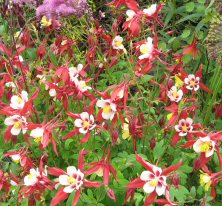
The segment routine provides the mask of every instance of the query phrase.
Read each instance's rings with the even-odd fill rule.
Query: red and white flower
[[[29,186],[34,186],[38,181],[38,177],[39,177],[41,176],[39,171],[37,167],[37,169],[32,168],[31,170],[30,168],[30,173],[24,177],[24,185]]]
[[[82,93],[87,91],[93,88],[90,88],[92,87],[87,86],[85,81],[81,80],[78,80],[78,78],[74,78],[74,82],[76,86],[79,90],[79,91],[83,92]]]
[[[152,4],[151,6],[146,9],[143,9],[143,13],[149,16],[152,16],[154,13],[155,15],[155,13],[157,9],[157,5],[156,4]]]
[[[67,174],[61,175],[59,177],[59,183],[64,186],[65,186],[63,190],[66,193],[71,193],[75,190],[79,190],[80,188],[83,184],[84,175],[78,168],[78,170],[73,166],[69,166],[67,169]]]
[[[210,136],[205,136],[207,137],[201,137],[193,144],[193,148],[196,153],[205,153],[205,157],[209,157],[212,156],[215,150],[215,148],[216,142],[212,140],[211,140]]]
[[[12,107],[14,109],[23,109],[23,108],[25,104],[28,100],[28,93],[26,91],[22,91],[20,95],[13,95],[11,98],[11,102],[10,107]]]
[[[184,79],[184,84],[185,82],[186,86],[187,89],[196,91],[198,90],[200,86],[199,85],[200,78],[199,77],[195,77],[195,75],[191,74],[189,74],[187,78]]]
[[[117,36],[113,39],[112,44],[113,49],[118,50],[125,50],[125,49],[122,43],[123,42],[123,38],[122,37],[118,35],[119,36]]]
[[[144,191],[147,193],[153,193],[151,192],[156,191],[157,195],[160,196],[164,194],[165,194],[166,187],[167,185],[166,180],[166,176],[163,176],[162,173],[162,169],[158,167],[154,166],[153,167],[153,171],[143,171],[140,177],[141,180],[146,182],[143,187]]]
[[[17,164],[21,162],[21,156],[19,154],[15,154],[10,156],[12,158],[13,162],[15,162]]]
[[[83,69],[83,65],[82,64],[78,64],[77,67],[70,67],[69,70],[69,74],[71,81],[74,81],[75,77],[79,75],[79,74],[82,70]]]
[[[140,46],[140,50],[141,54],[139,57],[140,60],[150,58],[152,57],[152,53],[154,48],[153,43],[153,39],[150,37],[148,37],[146,43],[145,43]]]
[[[192,132],[193,128],[192,123],[193,125],[193,121],[192,119],[188,117],[189,118],[179,120],[179,124],[177,125],[175,125],[175,129],[178,133],[179,131],[179,136],[185,136],[188,134],[186,133]]]
[[[85,112],[84,112],[80,114],[80,118],[75,120],[74,125],[75,123],[75,126],[79,128],[79,132],[83,134],[86,134],[89,130],[93,130],[96,126],[94,123],[94,119],[93,115],[89,115],[89,113]]]
[[[37,143],[41,142],[42,144],[43,140],[44,130],[45,129],[38,127],[34,129],[33,129],[30,134],[31,137],[35,139],[33,140]]]
[[[167,95],[170,99],[172,101],[178,102],[182,99],[183,93],[183,91],[182,90],[178,90],[176,86],[172,86],[170,90],[171,91],[168,91]]]
[[[27,122],[25,117],[24,116],[16,115],[12,115],[14,116],[7,117],[4,122],[4,124],[8,126],[12,126],[11,130],[11,134],[14,135],[19,135],[22,130],[23,135],[24,134],[25,134],[27,130]]]
[[[105,99],[107,100],[100,99],[102,100],[98,100],[96,105],[101,108],[103,108],[102,115],[103,118],[107,120],[112,120],[115,114],[116,114],[117,108],[116,110],[117,106],[114,102],[113,104],[110,99]]]

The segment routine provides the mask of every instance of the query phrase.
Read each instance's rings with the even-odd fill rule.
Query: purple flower
[[[87,9],[88,5],[86,0],[44,0],[43,4],[38,7],[36,11],[36,15],[39,17],[46,16],[49,18],[58,18],[66,16],[74,15],[78,17],[80,17],[86,13],[87,13]]]

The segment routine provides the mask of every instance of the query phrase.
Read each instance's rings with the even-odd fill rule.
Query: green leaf
[[[199,4],[200,3],[203,4],[207,1],[205,0],[197,0]]]
[[[159,142],[158,142],[155,147],[153,151],[154,155],[154,158],[157,159],[164,153],[165,149],[164,145],[164,141],[163,140]]]
[[[180,185],[178,189],[176,188],[171,188],[170,193],[172,199],[175,198],[181,203],[185,201],[186,200],[186,196],[190,193],[189,192],[184,186]]]
[[[186,11],[188,12],[192,12],[194,10],[195,6],[196,5],[192,2],[190,2],[185,5],[186,7]]]
[[[181,35],[182,38],[184,39],[188,37],[189,37],[189,36],[191,32],[191,30],[190,29],[187,29],[183,30],[183,33]]]

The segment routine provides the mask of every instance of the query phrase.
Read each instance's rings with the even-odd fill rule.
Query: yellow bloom
[[[50,18],[48,21],[46,16],[43,16],[41,20],[41,24],[44,28],[45,27],[51,26],[52,22],[52,21]]]
[[[205,190],[208,191],[210,186],[211,186],[212,180],[211,182],[211,177],[206,173],[204,173],[201,171],[202,174],[200,174],[200,184],[203,188],[204,187]]]
[[[169,113],[167,116],[167,120],[170,120],[172,118],[173,114],[174,113]]]
[[[181,88],[182,87],[184,83],[178,76],[179,75],[175,75],[175,83],[176,87]]]

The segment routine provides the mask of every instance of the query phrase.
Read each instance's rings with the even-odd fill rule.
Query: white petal
[[[162,183],[161,186],[157,185],[156,187],[156,191],[159,197],[160,196],[162,195],[165,194],[166,186],[165,187]]]
[[[68,166],[70,167],[67,167],[67,173],[69,176],[73,176],[76,172],[76,170],[77,172],[76,167],[72,166]]]
[[[86,134],[88,131],[88,129],[85,130],[84,128],[80,128],[79,131],[81,134]]]
[[[68,180],[69,176],[67,175],[60,175],[59,178],[59,183],[62,185],[69,185]]]
[[[56,94],[57,94],[55,89],[50,89],[49,91],[49,95],[52,97],[56,96]]]
[[[21,93],[22,100],[23,99],[26,103],[28,100],[28,93],[27,92],[23,90]]]
[[[162,173],[162,169],[160,167],[154,166],[153,167],[153,171],[156,176],[158,172],[160,174],[158,175],[159,177]]]
[[[71,185],[66,187],[62,190],[66,193],[72,193],[74,190],[76,188]]]
[[[82,127],[82,123],[83,123],[82,119],[77,119],[74,121],[74,125],[77,127]]]
[[[150,180],[150,175],[152,175],[154,174],[148,171],[143,171],[140,176],[140,179],[144,181],[146,181]]]
[[[178,128],[181,127],[179,125],[175,125],[175,130],[178,132],[182,131]]]
[[[145,183],[145,185],[143,187],[144,191],[147,193],[152,193],[155,189],[156,188],[152,186],[148,183],[150,182]]]
[[[102,117],[107,120],[111,119],[112,113],[113,112],[107,113],[102,112]]]
[[[18,129],[13,126],[11,130],[11,134],[16,136],[17,134],[18,136],[21,131],[21,128],[18,128]]]
[[[98,100],[96,104],[96,106],[102,108],[106,106],[106,102],[103,100]]]
[[[89,120],[89,114],[86,112],[82,112],[80,115],[80,116],[82,120],[87,120],[85,119]]]
[[[40,127],[37,128],[32,130],[30,134],[30,136],[35,138],[38,137],[42,137],[44,132],[44,129],[42,128],[38,128]]]
[[[17,119],[21,117],[19,115],[15,115],[13,116],[7,117],[4,122],[5,125],[9,126],[14,125],[15,122],[17,122]]]
[[[196,153],[200,153],[201,151],[201,146],[202,142],[199,138],[193,145],[193,148]]]
[[[186,122],[190,124],[190,126],[193,122],[193,120],[192,119],[188,117],[187,119],[186,117]]]

